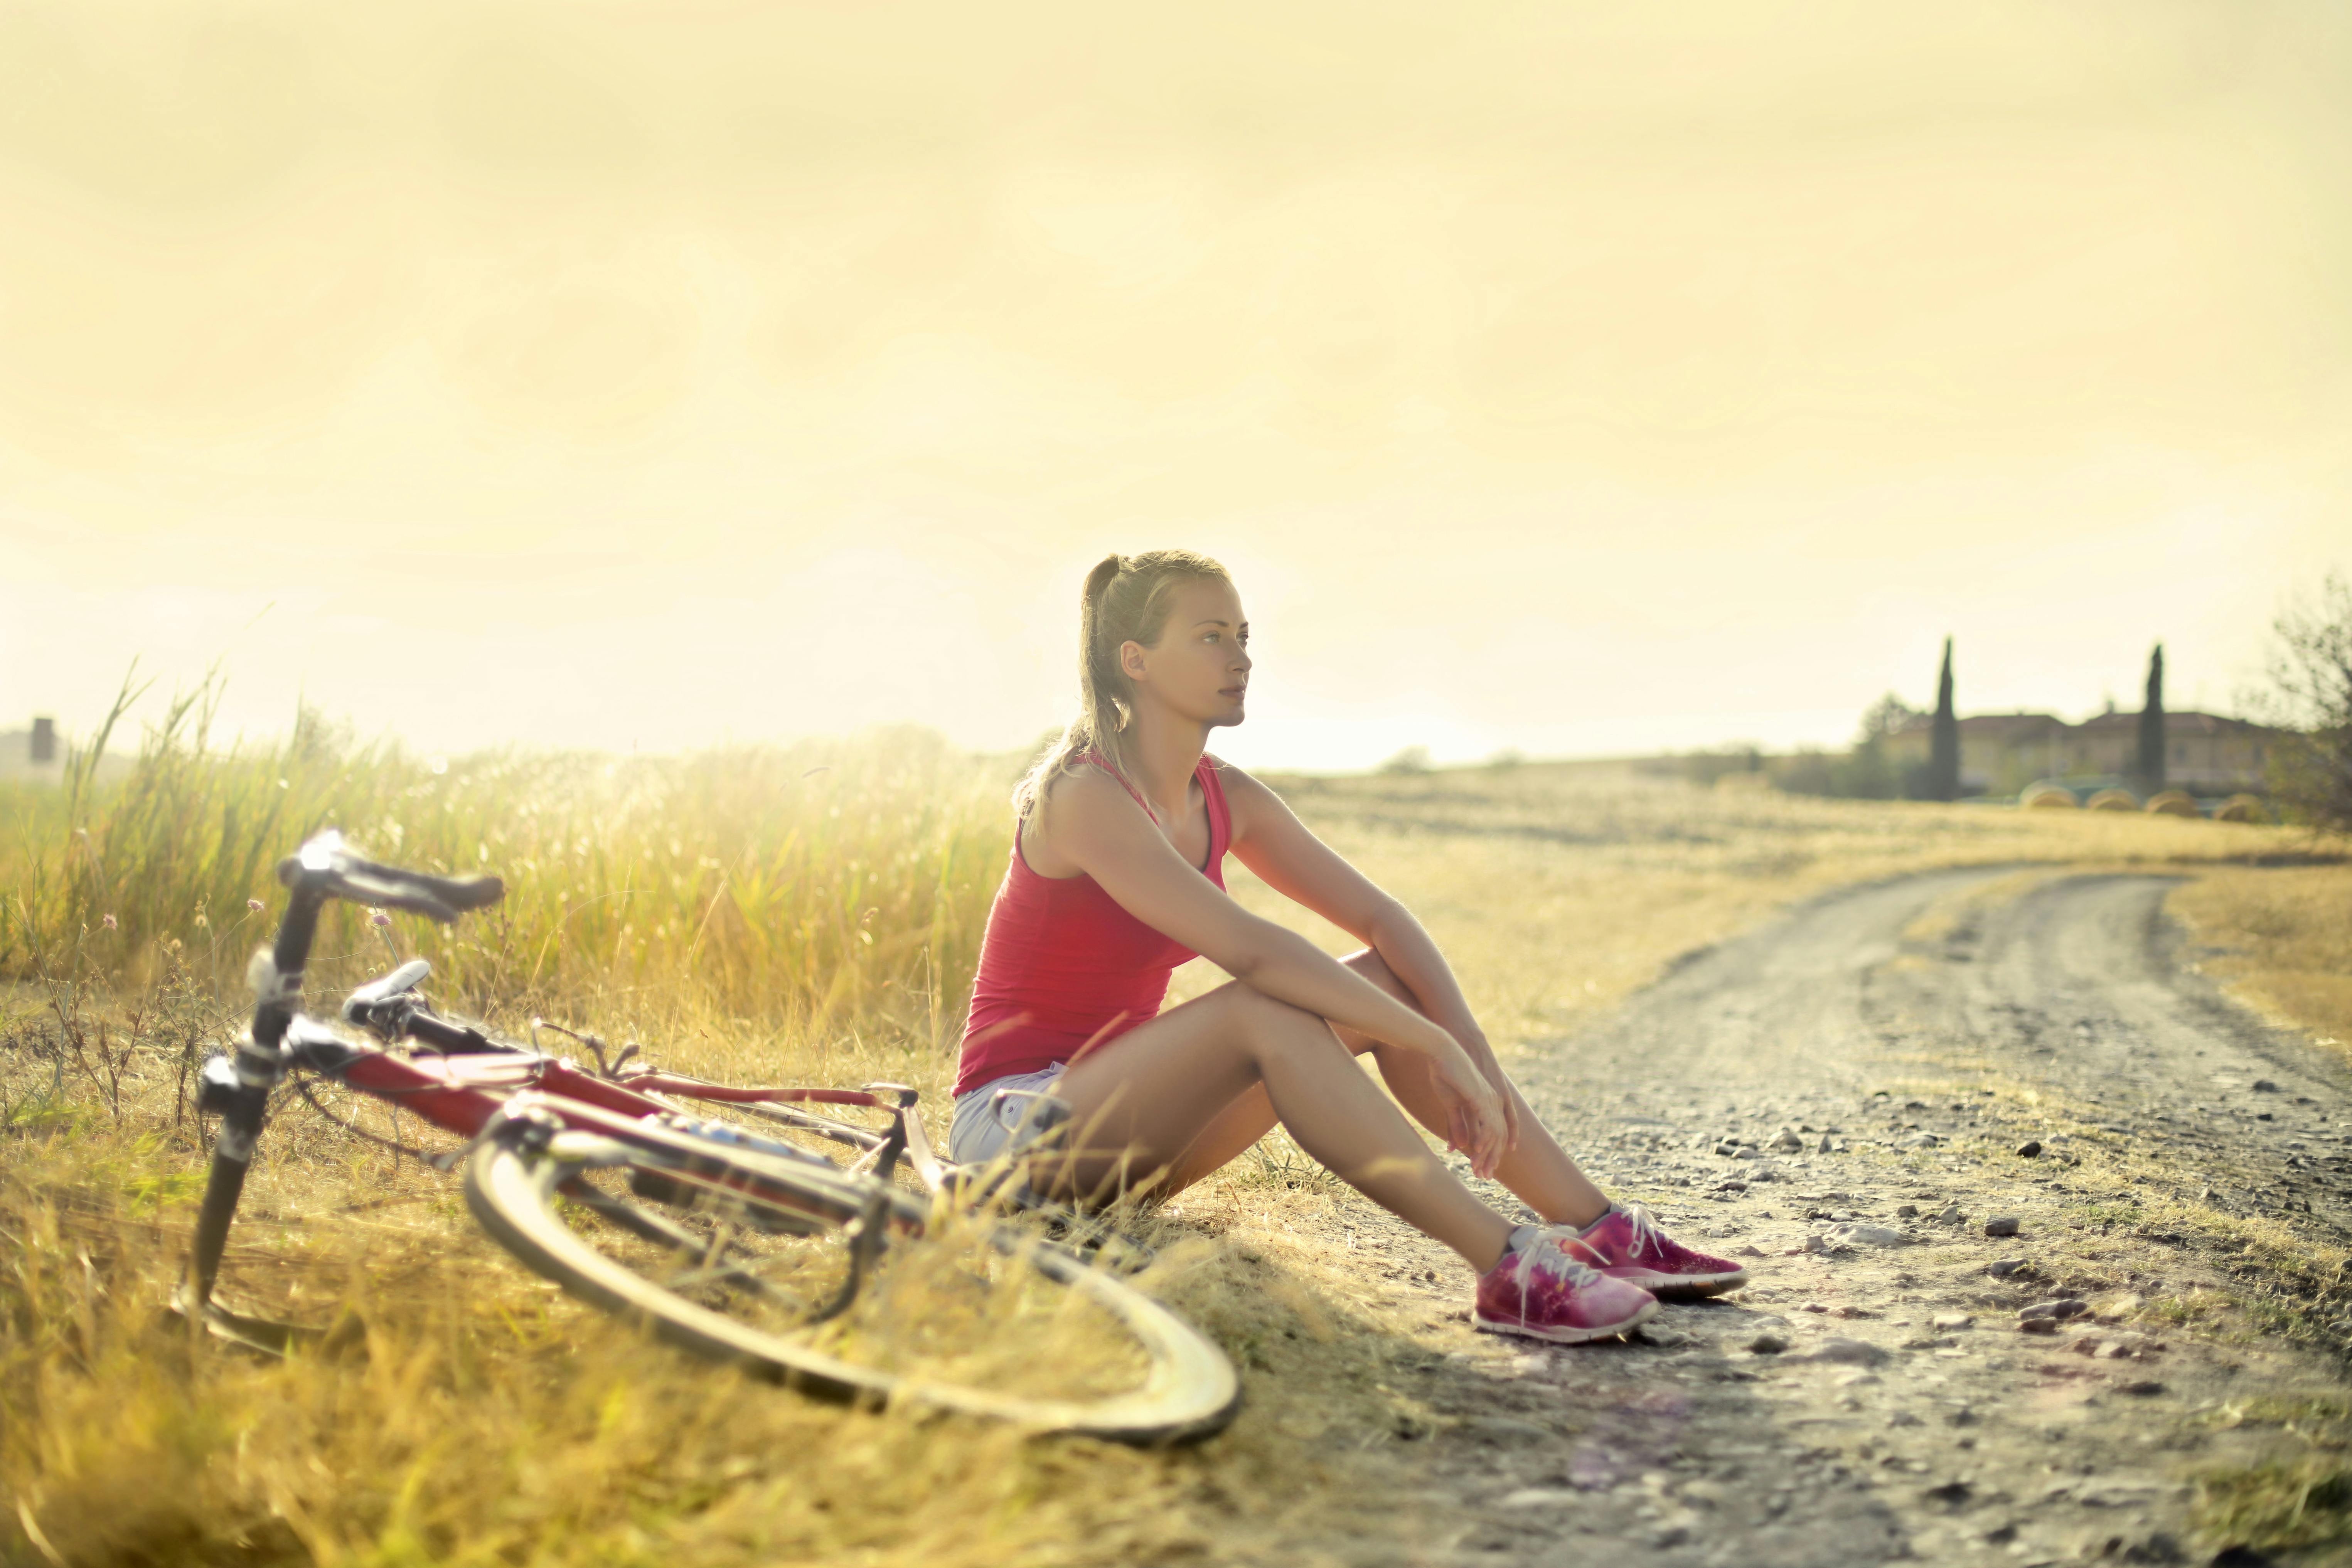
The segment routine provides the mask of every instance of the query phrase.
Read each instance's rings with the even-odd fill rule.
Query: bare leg
[[[1513,1086],[1509,1089],[1517,1104],[1520,1140],[1498,1167],[1496,1178],[1549,1222],[1584,1226],[1606,1212],[1610,1202],[1581,1173]],[[1184,1152],[1163,1180],[1163,1190],[1180,1190],[1236,1158],[1276,1124],[1275,1109],[1261,1087],[1254,1087],[1222,1110]],[[1425,1058],[1378,1043],[1352,1029],[1335,1027],[1333,1031],[1352,1054],[1371,1054],[1392,1094],[1424,1125],[1443,1138],[1446,1127]],[[1346,959],[1347,965],[1418,1011],[1418,1002],[1375,952],[1367,949]]]
[[[1176,1163],[1248,1092],[1262,1089],[1266,1104],[1309,1154],[1366,1195],[1456,1251],[1482,1272],[1501,1258],[1512,1223],[1482,1203],[1431,1151],[1381,1091],[1366,1078],[1325,1020],[1236,984],[1171,1010],[1072,1066],[1054,1089],[1073,1109],[1076,1135],[1050,1183],[1058,1191],[1089,1195],[1123,1184],[1163,1185]]]

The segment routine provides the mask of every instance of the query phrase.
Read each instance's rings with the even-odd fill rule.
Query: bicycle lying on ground
[[[278,867],[290,897],[272,946],[255,955],[252,1026],[232,1052],[205,1064],[199,1104],[221,1120],[180,1310],[233,1340],[282,1346],[289,1331],[226,1310],[212,1299],[231,1225],[274,1089],[322,1078],[404,1110],[467,1142],[442,1168],[462,1164],[468,1207],[494,1240],[582,1300],[651,1328],[667,1342],[815,1394],[865,1403],[924,1405],[1143,1445],[1189,1440],[1222,1430],[1239,1405],[1232,1363],[1193,1327],[1079,1251],[972,1206],[1006,1190],[1013,1166],[967,1173],[938,1160],[907,1089],[736,1089],[614,1060],[592,1036],[573,1036],[599,1058],[598,1072],[438,1016],[414,994],[426,970],[414,962],[352,994],[344,1020],[413,1048],[395,1053],[303,1013],[302,975],[323,907],[337,898],[450,921],[504,895],[497,878],[439,878],[364,860],[328,831]],[[1096,1352],[1041,1357],[1003,1349],[1006,1329],[1040,1323],[1089,1324]],[[688,1105],[736,1107],[796,1134],[859,1151],[846,1166],[801,1143],[689,1111]],[[809,1109],[857,1107],[885,1117],[872,1129]],[[925,1190],[900,1184],[902,1163]],[[598,1222],[575,1226],[569,1206]]]

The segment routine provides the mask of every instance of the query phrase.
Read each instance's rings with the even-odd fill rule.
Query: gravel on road
[[[2342,1282],[2352,1204],[2338,1177],[2352,1154],[2352,1069],[2231,1005],[2202,980],[2163,910],[2167,877],[1960,870],[1909,878],[1833,895],[1689,960],[1594,1028],[1530,1045],[1513,1068],[1569,1147],[1611,1191],[1649,1203],[1677,1235],[1748,1263],[1752,1285],[1720,1301],[1670,1306],[1632,1342],[1561,1350],[1470,1332],[1442,1249],[1391,1222],[1361,1240],[1394,1263],[1380,1310],[1438,1349],[1399,1390],[1399,1438],[1423,1450],[1415,1472],[1474,1520],[1412,1561],[1553,1563],[1589,1551],[1628,1564],[1809,1565],[1881,1563],[2207,1562],[2231,1545],[2196,1508],[2200,1484],[2294,1458],[2309,1446],[2287,1412],[2343,1400],[2352,1301]]]

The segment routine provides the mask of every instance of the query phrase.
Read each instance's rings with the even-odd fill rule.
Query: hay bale
[[[2029,789],[2021,796],[2020,806],[2025,809],[2075,809],[2079,804],[2073,793],[2063,787],[2053,785],[2039,785]]]
[[[2085,804],[2086,809],[2096,811],[2138,811],[2141,807],[2141,800],[2129,791],[2122,788],[2106,788],[2093,794]]]
[[[2273,820],[2264,802],[2258,796],[2242,793],[2229,797],[2212,813],[2215,821],[2253,824],[2267,824]]]
[[[2148,813],[2195,818],[2201,815],[2193,797],[2179,790],[2165,790],[2151,797],[2147,803],[2145,808]]]

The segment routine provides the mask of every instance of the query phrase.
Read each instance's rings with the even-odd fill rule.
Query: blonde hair
[[[1134,716],[1132,683],[1120,667],[1119,649],[1128,641],[1156,647],[1181,588],[1199,580],[1231,581],[1218,562],[1189,550],[1160,550],[1132,556],[1108,555],[1086,576],[1080,605],[1079,713],[1016,786],[1013,799],[1018,818],[1041,806],[1054,780],[1077,770],[1089,752],[1098,755],[1123,778],[1129,776],[1129,730]]]

